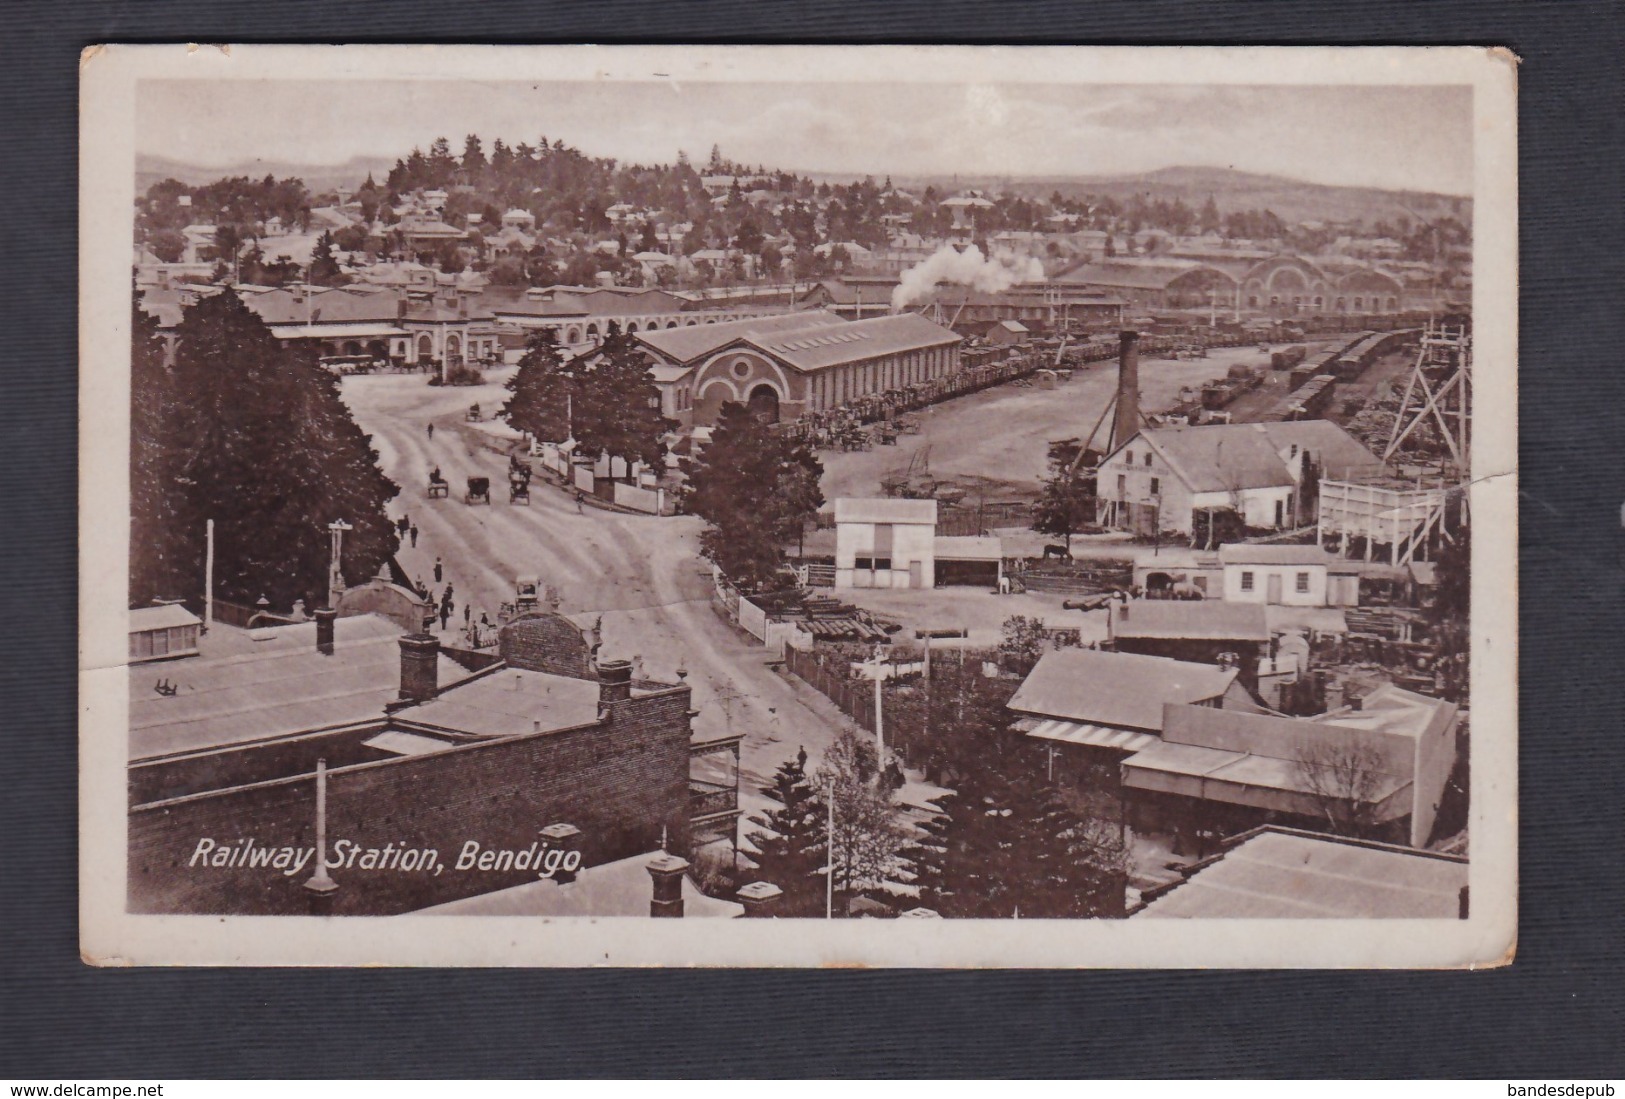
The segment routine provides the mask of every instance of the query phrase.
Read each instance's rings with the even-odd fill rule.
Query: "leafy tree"
[[[185,597],[202,593],[205,520],[216,521],[216,587],[220,597],[251,602],[264,595],[278,608],[304,598],[310,606],[326,600],[330,523],[341,518],[352,524],[343,541],[343,570],[352,580],[373,575],[398,544],[385,507],[399,490],[378,468],[377,455],[340,398],[337,379],[320,367],[312,351],[282,348],[234,292],[225,291],[190,306],[178,328],[174,367],[166,373],[152,365],[152,342],[139,326],[133,374],[133,471],[148,482],[133,494],[132,537],[134,546],[158,545],[160,552],[132,555],[131,599],[138,604],[156,596]]]
[[[733,240],[734,245],[746,254],[755,255],[761,252],[765,238],[760,226],[752,216],[746,216],[740,223]]]
[[[905,868],[902,856],[909,837],[901,822],[899,810],[892,800],[892,789],[882,773],[872,739],[848,727],[830,747],[813,778],[813,786],[834,799],[831,866],[835,877],[835,891],[849,917],[853,900],[860,892],[888,892]]]
[[[663,438],[676,425],[661,414],[659,390],[650,377],[646,354],[612,321],[594,364],[579,380],[579,410],[575,419],[576,435],[586,454],[602,453],[623,459],[629,466],[636,461],[659,470],[663,465],[666,449]]]
[[[750,856],[757,867],[753,876],[782,888],[781,910],[785,916],[823,916],[826,898],[824,849],[827,839],[827,805],[818,789],[813,786],[805,771],[807,756],[804,750],[778,767],[769,785],[761,787],[761,792],[778,804],[776,808],[748,819],[756,829],[745,836],[755,851]]]
[[[449,241],[442,246],[437,255],[437,262],[440,270],[445,273],[454,274],[462,272],[467,267],[461,251],[455,242]]]
[[[1048,637],[1041,619],[1016,614],[1005,620],[1001,629],[1000,652],[1010,656],[1020,672],[1029,672],[1049,647]]]
[[[551,329],[535,329],[527,337],[526,348],[515,373],[505,385],[510,395],[499,414],[511,426],[542,441],[563,442],[570,437],[570,415],[576,389],[576,378],[566,370],[556,334]]]
[[[150,232],[146,239],[146,246],[159,261],[166,263],[174,263],[179,261],[184,253],[186,245],[186,238],[179,230],[165,228]]]
[[[1033,529],[1039,532],[1064,537],[1069,551],[1071,536],[1092,521],[1096,504],[1096,482],[1094,476],[1082,473],[1082,467],[1090,462],[1090,456],[1076,437],[1050,442],[1048,452],[1049,474],[1044,481],[1040,499],[1035,509]]]
[[[808,446],[775,433],[739,402],[725,402],[709,443],[683,466],[691,488],[686,508],[709,524],[702,534],[702,551],[734,582],[751,591],[766,588],[778,582],[785,559],[783,548],[824,502],[817,486],[823,467]]]
[[[341,274],[335,254],[335,241],[332,233],[324,231],[319,237],[313,250],[308,275],[309,281],[318,285],[330,286],[340,282]]]

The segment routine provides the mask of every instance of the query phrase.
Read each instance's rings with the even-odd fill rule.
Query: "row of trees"
[[[374,575],[398,543],[385,509],[399,488],[381,472],[377,453],[340,398],[337,380],[319,365],[313,352],[280,347],[264,324],[231,291],[204,298],[188,309],[176,331],[172,364],[151,318],[137,307],[133,314],[131,481],[131,601],[138,606],[156,598],[196,599],[203,594],[206,522],[213,519],[216,531],[215,584],[218,597],[252,603],[263,595],[281,610],[299,598],[318,606],[327,588],[330,522],[345,519],[351,527],[344,537],[342,567],[351,579]]]
[[[543,442],[575,441],[577,453],[596,457],[601,454],[623,459],[629,470],[634,461],[659,470],[666,455],[665,437],[676,425],[661,414],[659,390],[649,378],[647,357],[613,320],[600,347],[592,355],[566,360],[553,331],[542,329],[532,332],[516,372],[506,384],[510,395],[499,414],[513,427]]]

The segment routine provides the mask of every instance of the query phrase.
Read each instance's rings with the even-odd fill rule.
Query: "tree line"
[[[329,522],[347,520],[342,567],[351,582],[374,575],[397,548],[397,536],[385,510],[399,489],[379,468],[377,453],[340,398],[337,380],[319,365],[314,350],[281,347],[257,316],[229,289],[190,306],[175,331],[172,357],[152,318],[137,306],[133,311],[131,477],[131,604],[141,606],[156,598],[200,602],[204,592],[205,523],[214,520],[216,536],[214,575],[217,597],[252,604],[263,595],[279,611],[302,599],[310,609],[325,603],[329,560]]]

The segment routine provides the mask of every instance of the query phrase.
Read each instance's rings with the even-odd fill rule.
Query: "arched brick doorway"
[[[752,414],[762,423],[771,424],[779,422],[779,395],[775,387],[761,383],[751,390],[748,401],[748,406]]]

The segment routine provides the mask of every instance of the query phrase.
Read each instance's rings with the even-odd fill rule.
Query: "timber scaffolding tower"
[[[1471,332],[1464,316],[1429,321],[1421,337],[1416,363],[1407,381],[1382,460],[1391,465],[1404,459],[1405,443],[1419,441],[1419,432],[1436,434],[1441,455],[1438,471],[1404,478],[1394,476],[1353,481],[1322,480],[1319,488],[1317,542],[1346,555],[1356,537],[1363,542],[1365,561],[1373,560],[1375,546],[1386,546],[1390,565],[1405,565],[1426,554],[1434,535],[1453,541],[1450,525],[1452,498],[1459,509],[1458,523],[1466,520],[1466,486],[1470,480],[1471,402]]]

